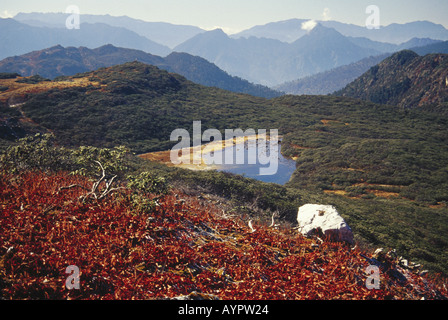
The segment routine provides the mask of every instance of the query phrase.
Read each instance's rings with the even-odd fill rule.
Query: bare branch
[[[251,230],[252,233],[256,231],[257,230],[253,228],[252,224],[252,220],[249,220],[248,225]]]
[[[92,188],[89,194],[88,194],[84,197],[84,201],[90,194],[93,194],[96,200],[97,198],[97,197],[96,193],[97,189],[101,183],[105,178],[106,176],[104,168],[100,162],[95,160],[94,161],[100,166],[102,173],[102,174],[101,178],[92,185]]]
[[[279,224],[275,224],[274,220],[274,216],[279,213],[277,212],[279,211],[277,211],[273,213],[271,219],[271,226],[270,224],[269,228],[276,228],[280,226]]]
[[[102,178],[99,180],[102,180],[105,176],[105,172],[104,168],[101,163],[102,162],[100,162],[96,160],[93,161],[96,162],[101,167],[102,173]]]
[[[96,199],[100,200],[104,198],[110,193],[121,189],[126,189],[123,187],[115,187],[117,188],[108,189],[110,190],[106,190]]]
[[[90,190],[85,187],[81,185],[77,184],[72,184],[74,185],[64,186],[66,187],[61,187],[58,189],[58,193],[59,192],[63,190],[66,190],[78,187],[83,189],[87,191],[88,191]]]

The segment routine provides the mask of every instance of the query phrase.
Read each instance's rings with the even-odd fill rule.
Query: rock
[[[298,211],[297,220],[299,225],[298,228],[299,232],[308,237],[320,232],[328,239],[334,241],[347,242],[354,245],[354,239],[352,231],[343,218],[339,214],[334,206],[314,204],[307,204],[300,207]]]

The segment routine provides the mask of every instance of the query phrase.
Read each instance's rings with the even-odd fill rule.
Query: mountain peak
[[[342,36],[342,34],[332,28],[326,27],[319,23],[317,23],[314,28],[311,29],[308,33],[308,35],[317,36],[326,36],[324,37],[331,36]]]
[[[302,37],[296,40],[293,45],[306,48],[319,46],[323,49],[327,50],[329,44],[341,48],[346,47],[346,48],[350,47],[354,49],[355,45],[347,38],[333,28],[326,27],[319,23],[317,23],[313,28]]]
[[[59,44],[54,46],[53,46],[47,49],[41,50],[43,51],[47,51],[45,52],[52,51],[57,51],[66,49],[61,45]]]
[[[222,39],[227,39],[229,38],[227,34],[220,28],[216,28],[216,29],[211,30],[198,35],[196,36],[198,37],[202,36],[206,37],[210,37],[211,36],[215,38]]]
[[[111,44],[106,44],[94,50],[97,50],[99,54],[107,54],[114,53],[118,51],[118,47],[115,46]]]
[[[227,35],[223,30],[222,28],[216,28],[207,32],[210,32],[208,33],[222,34]]]
[[[413,60],[419,56],[418,54],[411,50],[403,50],[394,54],[390,57],[385,60],[384,63],[388,62],[393,64],[404,65],[408,63]]]

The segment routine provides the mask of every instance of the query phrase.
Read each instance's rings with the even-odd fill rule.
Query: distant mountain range
[[[448,105],[448,54],[429,54],[424,56],[420,56],[414,51],[406,50],[396,53],[370,69],[360,77],[335,94],[340,96],[357,98],[371,101],[377,103],[394,105],[404,108],[411,108],[436,106],[445,109]]]
[[[245,93],[268,98],[279,96],[281,93],[260,85],[255,85],[237,77],[231,76],[213,64],[202,58],[183,53],[172,53],[164,58],[147,53],[139,50],[120,48],[111,45],[107,45],[94,49],[57,46],[42,50],[36,51],[20,56],[10,57],[0,61],[0,72],[16,72],[24,76],[39,75],[46,78],[53,79],[59,76],[68,76],[94,70],[103,67],[107,67],[132,61],[137,61],[156,66],[167,71],[177,73],[184,76],[189,80],[203,85],[215,87],[235,92]]]
[[[351,64],[335,68],[331,70],[296,80],[284,83],[272,88],[290,94],[320,94],[329,94],[342,89],[351,82],[360,76],[372,67],[393,54],[393,52],[405,49],[409,49],[421,55],[432,53],[448,53],[448,41],[443,41],[428,39],[420,39],[414,38],[407,42],[400,45],[382,43],[386,52],[380,55],[366,58]],[[382,44],[363,38],[350,38],[355,41],[362,42],[367,46],[375,43]],[[386,47],[391,51],[386,51]]]
[[[100,15],[82,14],[80,20],[82,27],[84,23],[93,24],[100,23],[109,25],[114,27],[125,28],[166,47],[172,48],[194,36],[205,31],[199,27],[182,25],[178,25],[162,22],[151,22],[130,18],[126,16],[115,17],[108,15]],[[18,21],[34,26],[58,28],[65,28],[65,24],[68,14],[62,13],[19,13],[13,18]],[[156,52],[151,53],[158,54]]]
[[[424,55],[432,53],[443,53],[448,54],[448,41],[443,41],[445,42],[440,42],[428,45],[421,47],[411,48],[411,50],[419,54],[420,55]]]
[[[304,36],[292,43],[287,43],[272,39],[254,37],[233,39],[219,29],[200,34],[173,49],[179,52],[185,52],[203,57],[229,73],[249,80],[249,81],[269,86],[274,86],[287,81],[293,80],[354,62],[372,55],[379,55],[379,51],[358,46],[335,30],[318,25]]]
[[[369,39],[373,41],[389,43],[398,45],[414,38],[427,38],[439,40],[448,40],[448,30],[441,25],[426,21],[419,21],[401,24],[392,24],[384,26],[377,30],[370,30],[363,26],[333,21],[321,21],[316,22],[326,27],[334,29],[345,36]],[[200,33],[206,32],[197,26],[179,25],[163,22],[149,22],[124,16],[120,16],[81,14],[81,24],[86,23],[92,24],[103,23],[111,26],[125,28],[160,44],[173,48]],[[291,20],[278,21],[252,27],[230,36],[234,38],[248,38],[253,37],[274,39],[291,43],[308,33],[301,25],[310,19],[289,19]],[[57,28],[64,28],[68,14],[64,13],[19,13],[13,18],[18,21],[34,26]]]
[[[170,53],[170,49],[135,33],[125,28],[115,27],[101,23],[92,24],[84,23],[80,29],[55,28],[31,26],[12,19],[0,19],[0,59],[12,56],[24,54],[36,50],[40,50],[57,45],[94,48],[107,44],[112,44],[116,46],[140,50],[154,54],[164,56]]]
[[[303,84],[304,77],[315,83],[322,76],[333,77],[330,72],[342,72],[338,79],[334,78],[334,87],[324,82],[312,92],[321,94],[335,88],[340,89],[350,81],[359,76],[363,66],[368,68],[376,56],[386,53],[393,53],[405,49],[425,47],[430,52],[445,52],[447,45],[443,41],[448,40],[448,31],[443,26],[426,21],[390,25],[382,27],[378,30],[369,30],[365,27],[333,21],[316,21],[316,26],[311,30],[303,25],[308,19],[294,19],[270,23],[248,29],[230,36],[219,29],[210,31],[206,31],[198,27],[158,22],[148,22],[123,16],[97,15],[81,14],[81,28],[77,30],[68,30],[65,26],[65,21],[69,15],[64,13],[19,13],[12,19],[0,19],[0,59],[46,49],[55,46],[97,48],[109,44],[118,47],[138,50],[165,58],[172,52],[185,53],[204,58],[232,76],[238,77],[260,85],[279,88],[286,83],[290,92],[309,92],[308,89],[291,88],[292,82],[300,80],[302,88],[309,87],[314,84]],[[185,76],[192,80],[194,65]],[[186,65],[177,65],[183,72],[187,72]],[[197,76],[205,82],[205,73]],[[208,82],[216,82],[208,75]],[[343,69],[336,68],[353,65]],[[420,54],[424,51],[414,50]],[[87,70],[93,69],[87,65]]]
[[[367,38],[361,37],[348,37],[352,42],[359,46],[366,48],[379,51],[383,53],[392,53],[407,49],[426,46],[430,45],[434,45],[442,42],[442,40],[436,40],[428,38],[413,38],[403,43],[399,44],[395,44],[376,41],[371,40]]]
[[[400,44],[408,41],[414,38],[429,38],[439,40],[448,40],[448,30],[441,25],[426,21],[420,21],[402,24],[392,24],[376,29],[370,30],[363,26],[343,23],[335,21],[315,21],[323,26],[334,29],[345,36],[352,37],[360,37],[369,39],[375,41],[396,44]],[[302,24],[309,20],[299,19],[291,19],[289,20],[269,23],[264,25],[256,26],[231,36],[234,38],[248,38],[252,36],[263,38],[269,38],[292,43],[307,33]]]
[[[256,83],[261,83],[268,86],[285,89],[282,85],[286,83],[289,88],[286,92],[302,92],[301,88],[291,89],[291,82],[318,74],[322,76],[326,72],[339,67],[357,63],[353,66],[356,71],[349,76],[346,69],[335,85],[330,87],[325,83],[312,93],[330,93],[332,89],[338,90],[360,75],[374,64],[363,64],[367,61],[379,63],[379,59],[373,59],[374,56],[379,56],[384,53],[392,53],[405,49],[433,45],[434,49],[439,48],[442,41],[429,38],[410,38],[405,42],[398,44],[380,42],[364,37],[345,36],[333,28],[318,24],[309,32],[297,28],[297,24],[306,20],[293,20],[281,23],[274,23],[261,26],[233,36],[228,36],[220,29],[200,34],[173,49],[200,56],[214,63],[224,70]],[[283,30],[290,28],[296,30],[299,38],[292,42],[281,42],[295,38]],[[366,65],[367,69],[359,69],[361,65]],[[415,26],[411,23],[408,27]],[[277,31],[279,36],[275,37]]]

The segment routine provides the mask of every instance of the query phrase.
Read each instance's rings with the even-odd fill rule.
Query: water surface
[[[249,150],[246,145],[244,148],[244,159],[243,160],[244,164],[235,164],[237,158],[238,152],[234,151],[234,164],[223,164],[218,167],[217,170],[242,175],[246,177],[256,179],[264,182],[275,183],[282,185],[287,184],[296,168],[296,163],[293,159],[286,158],[278,151],[278,169],[276,173],[272,175],[260,175],[259,171],[261,167],[269,168],[269,164],[262,164],[257,160],[257,164],[248,164],[248,156]],[[224,159],[224,150],[215,151],[214,155],[212,156]],[[209,155],[203,153],[203,158],[207,158]],[[243,148],[241,145],[240,146],[236,146],[236,148]],[[277,149],[280,150],[280,143]]]

